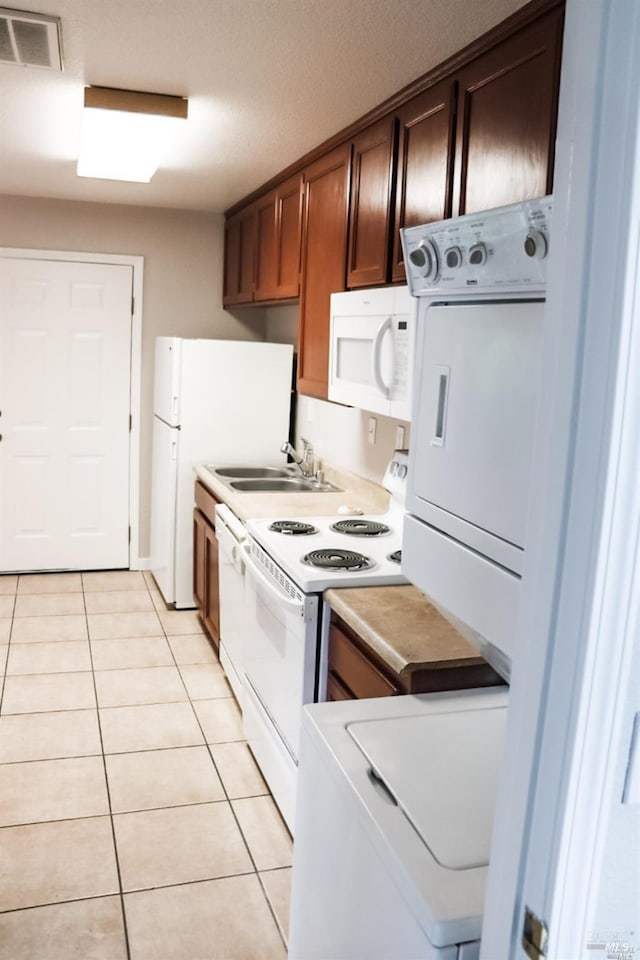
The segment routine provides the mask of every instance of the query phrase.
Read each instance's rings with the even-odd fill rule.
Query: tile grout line
[[[219,770],[212,752],[211,745],[208,741],[205,732],[187,689],[190,705],[203,738],[212,763],[222,787],[232,815],[238,829],[249,858],[254,869],[253,874],[256,878],[276,929],[286,951],[289,947],[267,892],[249,844],[237,815],[223,778]],[[165,625],[158,614],[166,640],[179,673],[182,680],[182,675],[167,633]],[[241,713],[240,707],[230,686],[231,696]],[[216,661],[220,666],[219,649],[216,653]],[[208,638],[205,631],[204,636]],[[266,795],[271,796],[270,792]]]
[[[13,595],[13,601],[12,614],[11,618],[6,618],[11,620],[11,624],[9,630],[9,635],[7,639],[7,649],[5,655],[5,660],[1,686],[0,687],[0,717],[3,717],[2,709],[4,698],[5,687],[7,676],[7,670],[11,645],[11,638],[13,631],[13,625],[15,617],[15,611],[17,599],[18,582],[17,578],[15,592]]]
[[[96,707],[99,737],[102,754],[103,771],[105,782],[115,861],[116,865],[121,912],[127,960],[131,960],[131,954],[124,899],[121,871],[117,845],[109,782],[104,747],[96,681],[91,647],[89,626],[84,589],[84,580],[81,573],[81,581],[83,589],[82,595],[85,612],[85,620],[89,650],[89,654]]]
[[[114,820],[114,815],[111,798],[102,731],[100,709],[124,709],[128,707],[162,705],[166,703],[176,703],[188,701],[204,743],[184,745],[183,749],[205,746],[224,795],[224,801],[201,801],[195,804],[173,804],[168,807],[164,806],[127,811],[122,811],[122,815],[150,812],[154,810],[175,809],[208,803],[221,802],[227,802],[245,847],[252,870],[227,875],[231,877],[236,876],[256,876],[268,909],[276,927],[279,936],[286,950],[287,940],[283,929],[277,916],[246,837],[233,805],[233,801],[213,755],[213,747],[217,745],[208,742],[205,732],[191,697],[170,639],[174,635],[167,633],[167,627],[160,618],[161,610],[156,606],[150,586],[143,574],[144,586],[150,595],[153,606],[153,610],[158,618],[164,639],[168,646],[173,664],[176,668],[186,695],[186,700],[176,701],[161,701],[157,704],[121,704],[111,707],[100,708],[98,701],[96,674],[120,670],[148,669],[148,667],[118,667],[108,668],[104,671],[96,670],[93,660],[93,654],[92,643],[89,630],[89,619],[84,588],[84,579],[81,572],[82,590],[85,626],[86,626],[92,676],[101,748],[101,754],[82,754],[78,758],[62,757],[43,758],[45,762],[60,759],[78,759],[86,757],[102,756],[104,774],[108,800],[109,812],[117,873],[127,953],[127,957],[130,958],[130,948],[124,901],[124,893],[116,840]],[[169,884],[163,884],[159,887],[141,888],[135,891],[127,891],[133,893],[169,887],[179,887],[192,884],[214,881],[226,877],[214,877]],[[135,753],[154,752],[177,748],[173,747],[156,747],[152,749],[121,751],[114,755],[127,755]],[[18,590],[17,583],[13,606],[14,612],[9,639],[7,644],[6,665],[8,665],[9,651],[15,618]],[[34,715],[32,710],[25,714],[11,714],[7,716],[36,715],[40,713],[58,713],[75,712],[88,708],[73,708],[69,710],[37,711]],[[200,698],[201,701],[216,701],[232,699],[236,702],[231,689],[229,697],[210,697]],[[200,635],[210,644],[210,640],[202,629],[191,631],[184,636]],[[264,872],[275,872],[291,868],[289,864],[280,866],[265,868]],[[255,799],[272,795],[268,793],[251,794],[236,799]],[[1,912],[8,913],[24,909],[34,909],[51,904],[38,904]],[[101,899],[94,897],[82,897],[59,902],[81,902],[86,900]],[[63,818],[57,821],[36,821],[37,823],[48,822],[63,822],[67,820],[87,819],[85,816],[74,818]],[[83,673],[90,671],[59,671],[56,675]],[[207,665],[212,661],[205,661],[199,664],[196,660],[196,664],[183,664],[183,666]],[[226,740],[219,743],[245,743],[243,740]],[[8,761],[6,765],[23,762],[43,762],[36,760],[30,761]],[[17,674],[15,676],[36,676],[39,674]],[[218,656],[213,662],[216,666],[220,665]],[[103,638],[107,640],[130,639],[128,638]],[[155,666],[168,666],[171,664],[160,664]],[[6,825],[8,826],[21,826],[24,824]],[[3,690],[6,677],[3,675]],[[112,611],[117,613],[129,611]],[[0,707],[2,702],[0,690]]]

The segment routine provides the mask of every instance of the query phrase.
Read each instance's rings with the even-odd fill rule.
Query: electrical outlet
[[[370,445],[374,445],[376,441],[377,419],[374,417],[370,417],[368,421],[368,442]]]
[[[395,444],[395,450],[401,450],[405,449],[405,427],[399,424],[396,429]]]

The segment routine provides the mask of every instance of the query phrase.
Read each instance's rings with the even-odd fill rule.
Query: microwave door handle
[[[384,381],[381,369],[381,363],[382,345],[385,334],[391,329],[392,322],[392,318],[390,315],[381,325],[376,334],[373,345],[372,362],[372,370],[374,382],[379,390],[387,400],[390,396],[390,387]]]

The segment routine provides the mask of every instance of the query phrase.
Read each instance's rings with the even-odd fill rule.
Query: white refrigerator
[[[181,608],[194,607],[193,588],[193,514],[194,468],[198,463],[252,465],[277,463],[281,460],[280,445],[289,438],[293,353],[292,345],[255,342],[158,337],[155,353],[151,525],[151,569],[165,601]]]

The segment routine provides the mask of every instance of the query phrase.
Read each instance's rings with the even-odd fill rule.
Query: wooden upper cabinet
[[[374,124],[353,139],[351,191],[350,202],[347,286],[351,288],[386,283],[389,278],[389,257],[393,216],[392,205],[396,135],[396,117],[390,116]]]
[[[563,8],[556,8],[532,24],[518,31],[458,72],[459,94],[453,209],[456,214],[470,213],[540,196],[551,192],[553,168],[562,38]]]
[[[251,206],[229,218],[225,226],[225,258],[223,300],[223,305],[233,305],[252,302],[254,295],[255,249],[255,233],[256,227],[255,208]]]
[[[305,191],[305,210],[302,247],[302,275],[298,367],[298,388],[301,393],[323,398],[327,395],[329,338],[330,293],[345,290],[347,234],[351,144],[344,144],[313,163],[304,171]]]
[[[275,234],[276,238],[275,271],[275,287],[274,294],[277,299],[297,298],[300,292],[300,274],[301,240],[304,194],[303,196],[303,174],[297,174],[287,180],[275,189]]]
[[[456,106],[456,82],[448,77],[411,100],[398,111],[398,153],[395,195],[395,220],[393,241],[392,280],[406,281],[399,229],[448,218],[451,214]]]
[[[273,299],[275,295],[276,255],[276,199],[274,190],[255,203],[255,286],[254,297],[256,301]]]

